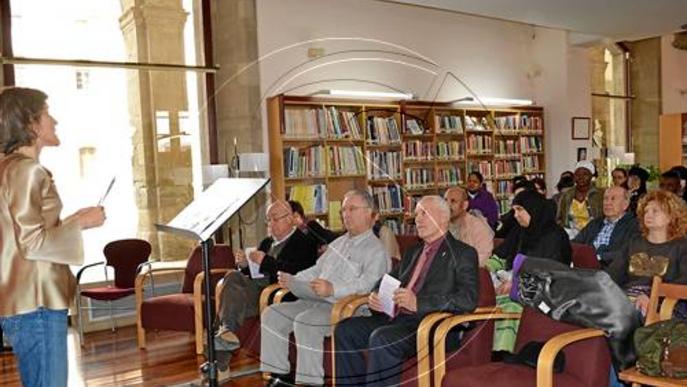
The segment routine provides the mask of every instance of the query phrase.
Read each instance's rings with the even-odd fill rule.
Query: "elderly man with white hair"
[[[340,383],[348,385],[383,386],[399,386],[402,362],[416,353],[416,331],[423,317],[431,312],[444,311],[455,313],[471,313],[476,308],[478,300],[478,256],[474,248],[454,238],[449,231],[450,209],[446,201],[438,196],[424,196],[415,209],[417,232],[423,242],[405,252],[399,266],[389,274],[400,281],[400,286],[393,294],[394,309],[390,316],[382,312],[384,308],[378,292],[379,285],[369,297],[369,306],[373,315],[368,317],[354,317],[343,321],[335,327],[336,376]],[[366,358],[364,351],[368,350]]]

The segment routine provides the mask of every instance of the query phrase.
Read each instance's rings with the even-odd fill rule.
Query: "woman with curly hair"
[[[623,288],[634,302],[638,309],[645,314],[653,276],[659,275],[666,282],[670,283],[687,284],[687,207],[682,199],[673,193],[664,191],[653,191],[644,195],[638,204],[637,215],[643,237],[631,240],[625,250],[619,253],[613,260],[606,270],[616,283]]]

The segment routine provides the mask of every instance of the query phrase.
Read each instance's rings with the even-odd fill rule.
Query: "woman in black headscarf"
[[[543,195],[533,190],[525,190],[515,196],[512,206],[518,226],[512,229],[502,244],[494,249],[492,260],[498,257],[502,264],[494,266],[492,271],[503,270],[511,270],[514,258],[518,254],[550,259],[566,264],[570,264],[571,258],[571,247],[566,231],[555,222],[555,213],[551,205]]]

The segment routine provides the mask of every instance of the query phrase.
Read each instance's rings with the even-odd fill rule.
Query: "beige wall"
[[[659,116],[661,112],[661,45],[660,38],[650,38],[628,43],[631,59],[631,94],[637,97],[633,100],[631,116],[632,138],[632,149],[635,154],[635,161],[644,165],[658,166],[658,136]]]
[[[575,158],[575,146],[570,139],[570,120],[573,115],[590,115],[588,67],[585,50],[569,46],[567,32],[534,27],[527,25],[410,6],[363,0],[257,0],[257,10],[261,98],[287,91],[296,86],[314,82],[318,83],[293,90],[291,94],[306,94],[317,90],[339,88],[365,90],[387,90],[363,81],[376,81],[416,94],[421,99],[449,100],[469,95],[466,89],[450,78],[440,91],[438,87],[446,71],[455,72],[478,96],[521,98],[533,99],[546,108],[548,184],[563,170],[570,168]],[[333,55],[308,63],[307,50],[315,47],[324,48],[327,55],[346,50],[356,51]],[[353,78],[361,81],[321,82],[341,78]],[[405,54],[395,55],[364,50],[387,50]],[[311,41],[325,38],[357,38],[344,40]],[[408,56],[420,56],[436,64],[428,63]]]
[[[683,113],[687,112],[687,50],[679,50],[672,47],[673,35],[666,35],[661,37],[661,79],[662,101],[662,114],[679,113]]]

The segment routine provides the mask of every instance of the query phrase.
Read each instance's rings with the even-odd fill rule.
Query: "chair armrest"
[[[346,308],[347,308],[349,303],[357,300],[361,298],[367,299],[368,295],[366,294],[351,294],[340,299],[335,303],[332,309],[331,318],[331,323],[333,328],[337,323],[345,318],[352,316],[350,315],[345,315]]]
[[[203,291],[202,287],[205,279],[205,273],[202,271],[195,276],[193,288],[194,298],[198,297],[202,300]],[[210,269],[210,275],[217,274],[225,274],[231,271],[233,271],[236,269],[218,268]]]
[[[358,295],[350,300],[344,305],[340,315],[340,319],[351,317],[361,306],[368,304],[368,299],[369,295]]]
[[[434,345],[433,349],[434,355],[434,375],[435,385],[441,385],[441,382],[446,372],[446,351],[445,344],[446,338],[450,330],[456,326],[467,322],[506,319],[520,319],[520,313],[504,313],[497,312],[491,313],[456,315],[457,316],[447,318],[440,323],[434,334]]]
[[[261,315],[264,310],[269,304],[270,297],[275,293],[283,288],[277,283],[268,286],[262,290],[260,297],[259,308]]]
[[[80,282],[81,277],[86,270],[87,269],[97,266],[102,265],[103,265],[106,263],[103,261],[99,262],[86,265],[80,268],[80,269],[77,273],[76,277],[77,285],[81,283]]]
[[[538,358],[537,367],[537,387],[553,387],[553,366],[554,360],[559,351],[569,344],[579,341],[591,338],[605,336],[604,332],[597,329],[587,328],[559,334],[548,340],[543,347]]]
[[[281,303],[284,297],[289,294],[291,293],[289,289],[285,288],[279,288],[274,295],[272,304],[276,304]]]

